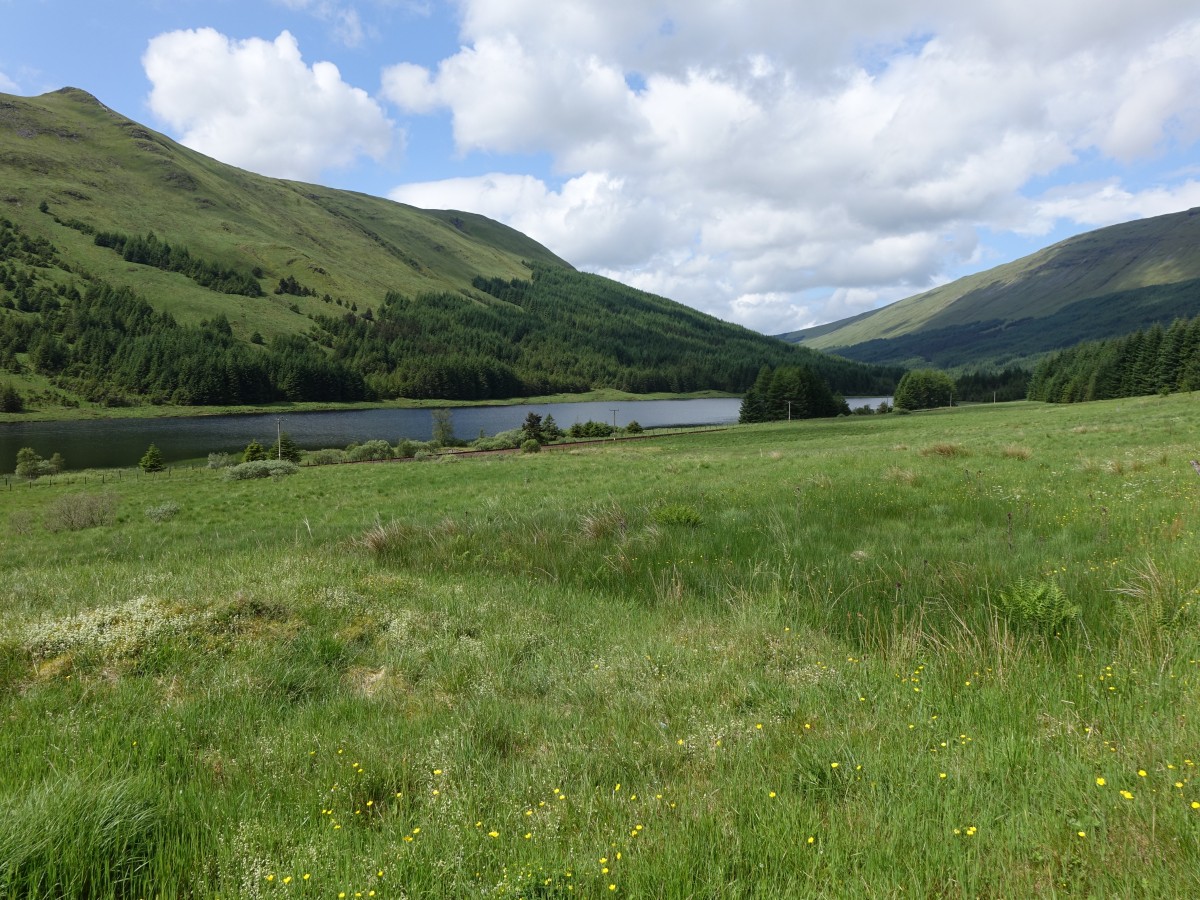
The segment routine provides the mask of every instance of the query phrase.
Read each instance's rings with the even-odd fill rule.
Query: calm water
[[[20,423],[0,425],[0,473],[13,473],[17,450],[30,446],[45,458],[61,452],[69,469],[134,466],[152,442],[160,448],[166,461],[201,458],[214,451],[240,452],[253,439],[267,446],[275,442],[277,424],[305,449],[336,447],[372,439],[384,439],[395,445],[400,439],[427,440],[432,437],[432,411],[428,409],[389,409],[250,415],[212,416],[160,419],[122,419],[98,421]],[[723,424],[736,423],[740,406],[739,399],[699,399],[545,404],[497,407],[469,407],[452,409],[452,420],[457,437],[468,440],[519,427],[528,413],[552,414],[561,428],[589,420],[613,423],[614,416],[621,427],[635,420],[645,427]]]
[[[20,423],[0,425],[0,473],[13,473],[18,449],[30,446],[46,459],[56,452],[63,454],[69,469],[133,467],[151,443],[157,444],[167,462],[201,458],[215,451],[240,452],[253,439],[267,446],[275,442],[277,423],[304,449],[337,448],[371,439],[384,439],[395,445],[402,439],[427,440],[432,437],[432,409],[389,409],[250,415],[208,416],[162,419],[121,419],[98,421]],[[451,410],[456,436],[468,440],[519,427],[529,412],[552,416],[562,429],[589,420],[613,423],[615,411],[617,424],[623,426],[635,420],[645,427],[731,424],[737,421],[741,400],[734,399],[663,400],[537,404],[497,407],[464,407]],[[847,398],[852,409],[864,405],[876,407],[883,398]]]

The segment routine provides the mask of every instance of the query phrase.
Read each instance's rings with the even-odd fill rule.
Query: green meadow
[[[203,467],[147,476],[90,472],[0,492],[0,896],[93,898],[758,897],[1180,897],[1200,895],[1200,605],[1198,396],[1178,395],[1066,406],[1025,403],[755,426],[532,454],[315,467],[275,480],[231,481]]]

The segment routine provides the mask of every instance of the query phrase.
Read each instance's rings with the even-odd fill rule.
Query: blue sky
[[[425,207],[471,209],[512,224],[578,266],[642,287],[769,334],[843,318],[1025,254],[1063,237],[1100,226],[1200,206],[1200,8],[1179,0],[976,0],[805,0],[712,0],[112,0],[0,0],[0,91],[32,96],[69,84],[203,152],[253,171],[362,191]]]

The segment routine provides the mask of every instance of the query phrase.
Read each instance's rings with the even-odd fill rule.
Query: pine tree
[[[265,458],[274,460],[279,459],[299,464],[301,458],[301,449],[290,436],[287,432],[282,432],[277,442],[266,451]]]
[[[139,461],[139,466],[144,472],[151,473],[163,471],[165,468],[165,464],[161,452],[155,444],[151,444],[146,452]]]

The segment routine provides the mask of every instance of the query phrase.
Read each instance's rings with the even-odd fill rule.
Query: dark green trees
[[[24,400],[18,391],[10,384],[10,383],[6,383],[0,386],[0,412],[11,413],[19,413],[24,411],[25,407]]]
[[[773,370],[768,367],[761,369],[754,384],[744,397],[738,420],[743,423],[833,417],[848,411],[845,401],[835,396],[825,381],[809,366],[782,366]]]
[[[266,450],[266,459],[281,460],[299,464],[302,454],[300,448],[287,432],[281,432],[276,443]]]
[[[1159,325],[1113,340],[1080,344],[1043,359],[1031,376],[1028,393],[1028,399],[1050,402],[1077,402],[1200,389],[1200,316],[1190,320],[1177,319],[1165,330]]]
[[[913,370],[902,377],[895,391],[894,404],[897,409],[918,410],[950,406],[953,402],[955,386],[954,381],[946,373],[933,370]]]

